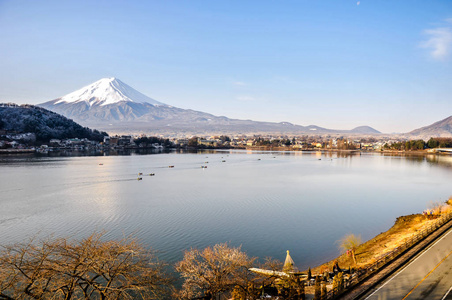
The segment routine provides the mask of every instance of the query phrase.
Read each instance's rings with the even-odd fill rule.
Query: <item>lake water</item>
[[[339,254],[337,240],[349,233],[359,234],[366,240],[391,227],[397,216],[421,212],[433,201],[445,201],[452,193],[452,156],[423,156],[417,157],[387,156],[372,153],[344,154],[312,152],[271,152],[218,151],[212,152],[117,156],[65,157],[0,156],[0,245],[17,242],[33,236],[43,237],[53,234],[57,236],[86,237],[94,231],[105,231],[108,238],[116,239],[132,233],[145,244],[159,251],[158,257],[171,263],[181,259],[185,250],[194,247],[202,248],[216,243],[227,242],[234,246],[240,246],[250,256],[262,258],[270,256],[284,261],[286,250],[290,250],[297,267],[303,269],[332,259]],[[142,180],[137,180],[139,171],[144,173]],[[145,176],[153,172],[156,176]]]

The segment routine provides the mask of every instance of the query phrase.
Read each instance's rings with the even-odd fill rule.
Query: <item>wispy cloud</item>
[[[444,27],[440,27],[433,29],[428,29],[423,31],[423,33],[429,36],[428,40],[421,42],[420,46],[424,48],[430,49],[430,54],[433,59],[438,60],[443,60],[447,59],[450,55],[452,48],[452,19],[447,19],[446,21],[449,26]]]
[[[243,96],[238,96],[236,99],[240,101],[253,101],[257,100],[253,97],[251,96],[241,95]]]
[[[239,86],[244,86],[248,85],[244,82],[238,81],[233,82],[234,85]]]
[[[360,5],[360,1],[357,1],[357,5],[359,6]]]

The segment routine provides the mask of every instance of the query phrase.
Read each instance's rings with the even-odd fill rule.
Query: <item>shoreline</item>
[[[326,271],[331,271],[337,262],[341,269],[363,269],[371,265],[381,258],[395,250],[402,245],[404,240],[411,238],[435,222],[445,214],[452,211],[452,196],[445,203],[446,210],[442,213],[431,215],[420,213],[403,216],[398,217],[389,229],[362,243],[356,248],[356,254],[357,264],[354,263],[351,256],[346,252],[331,260],[311,268],[313,276],[322,274]],[[307,269],[302,272],[307,272]]]
[[[47,152],[74,152],[81,153],[119,151],[165,151],[178,151],[182,150],[189,151],[198,151],[221,150],[225,151],[230,150],[261,151],[269,151],[302,153],[307,152],[334,153],[365,153],[401,155],[426,156],[426,155],[445,156],[452,156],[452,152],[440,152],[425,150],[410,150],[406,151],[402,150],[376,150],[354,149],[345,150],[341,149],[294,149],[287,147],[233,147],[227,148],[223,147],[191,148],[178,148],[180,147],[172,148],[157,149],[150,147],[120,147],[116,148],[107,148],[83,150],[68,148],[61,148]],[[36,149],[23,149],[9,148],[7,149],[0,149],[0,154],[6,154],[39,153]]]

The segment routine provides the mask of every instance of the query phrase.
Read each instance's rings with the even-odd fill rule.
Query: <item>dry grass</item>
[[[351,256],[345,253],[333,260],[311,269],[313,276],[322,274],[327,271],[332,271],[334,265],[337,261],[341,269],[350,268],[365,268],[398,247],[407,239],[417,234],[434,223],[442,214],[446,214],[452,212],[452,196],[444,203],[432,203],[425,212],[432,211],[433,215],[415,214],[397,218],[394,225],[388,230],[380,234],[368,241],[358,246],[356,253],[357,264],[355,265]],[[307,296],[309,294],[314,295],[314,286],[307,286],[305,291]],[[331,290],[332,286],[331,284],[326,287]]]
[[[320,274],[327,270],[331,271],[336,260],[341,268],[355,267],[364,268],[398,247],[407,239],[421,231],[435,222],[439,215],[434,215],[412,214],[414,215],[403,216],[398,218],[393,226],[387,231],[382,233],[368,241],[362,244],[357,248],[356,253],[357,265],[354,265],[352,257],[344,253],[336,259],[312,269],[312,274]],[[452,210],[452,206],[448,205],[441,210],[442,213]],[[452,198],[448,201],[452,202]]]

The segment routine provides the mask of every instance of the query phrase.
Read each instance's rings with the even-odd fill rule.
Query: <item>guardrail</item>
[[[366,279],[370,276],[377,272],[390,263],[395,259],[439,228],[452,219],[452,213],[440,216],[434,223],[433,223],[428,226],[422,230],[417,234],[405,239],[399,247],[381,257],[376,261],[372,264],[366,267],[367,268],[360,269],[353,273],[349,279],[344,281],[344,289],[338,293],[332,290],[328,291],[327,299],[337,299],[344,294]]]

